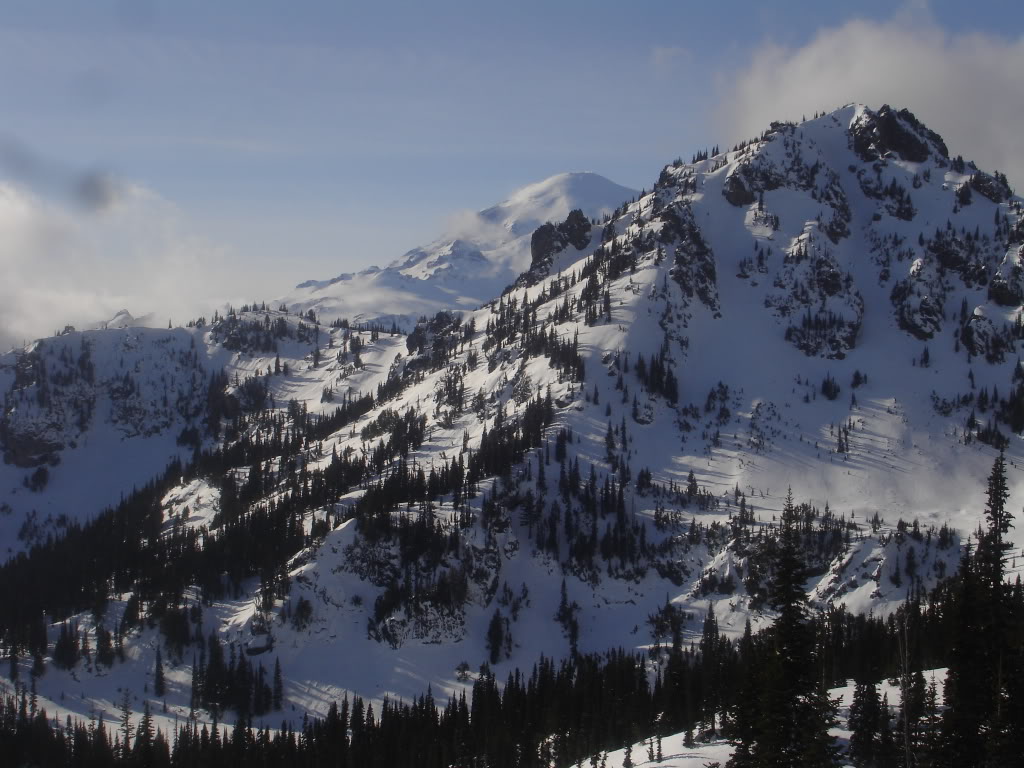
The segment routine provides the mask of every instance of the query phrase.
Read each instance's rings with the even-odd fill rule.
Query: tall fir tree
[[[836,722],[836,704],[828,697],[823,681],[815,677],[815,646],[804,585],[806,571],[802,558],[798,515],[790,489],[783,509],[779,541],[770,593],[770,603],[777,612],[776,622],[768,633],[760,667],[750,673],[760,675],[760,714],[746,739],[738,744],[739,760],[729,760],[732,768],[743,766],[824,768],[837,765],[838,749],[828,729]]]
[[[154,694],[158,697],[163,697],[166,692],[166,687],[161,651],[159,645],[157,647],[154,674]]]
[[[1004,454],[1001,450],[994,463],[988,479],[986,494],[987,500],[984,514],[989,527],[979,539],[977,558],[993,592],[998,593],[1002,591],[1006,560],[1012,545],[1005,539],[1012,525],[1013,516],[1007,508],[1007,502],[1009,495]]]
[[[1004,456],[1002,450],[995,460],[987,482],[985,514],[988,528],[978,531],[976,552],[966,551],[959,570],[955,631],[945,695],[947,708],[943,716],[943,742],[950,759],[983,766],[1001,766],[1017,761],[1024,746],[1024,725],[1021,721],[1021,678],[1023,627],[1012,588],[1005,582],[1006,562],[1010,546],[1006,539],[1014,518],[1007,508],[1009,493]]]
[[[989,702],[992,683],[990,677],[983,629],[986,611],[984,607],[985,591],[971,547],[968,545],[961,559],[958,575],[958,591],[954,607],[953,628],[953,642],[944,693],[947,708],[943,716],[943,742],[948,759],[955,764],[973,765],[984,752],[985,740],[982,730],[990,712]]]
[[[878,758],[881,726],[881,702],[876,685],[872,682],[861,681],[856,684],[849,712],[848,727],[851,731],[848,754],[850,758],[856,766],[873,766]]]
[[[279,659],[276,658],[273,676],[272,701],[272,706],[274,710],[278,710],[282,709],[283,703],[283,678]]]

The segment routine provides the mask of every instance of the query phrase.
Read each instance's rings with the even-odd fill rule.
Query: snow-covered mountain
[[[618,647],[657,651],[675,623],[690,641],[707,611],[732,635],[773,620],[764,600],[765,541],[791,489],[814,533],[808,593],[820,603],[882,613],[956,568],[960,545],[982,517],[983,483],[998,447],[1007,448],[1012,505],[1021,500],[1024,370],[1021,366],[1024,218],[1005,177],[965,162],[908,111],[852,105],[798,124],[779,124],[739,147],[668,164],[650,191],[590,223],[583,193],[568,195],[576,176],[530,188],[478,216],[504,233],[491,240],[447,240],[409,254],[385,270],[299,287],[284,312],[252,306],[203,326],[163,331],[114,330],[70,333],[0,359],[0,385],[6,394],[1,437],[12,461],[0,470],[7,507],[0,521],[12,552],[56,529],[24,530],[33,508],[59,514],[76,488],[140,486],[152,476],[86,462],[86,444],[130,453],[158,438],[182,461],[136,501],[148,533],[138,547],[139,570],[172,552],[196,572],[156,574],[106,596],[106,626],[125,624],[126,661],[109,667],[86,659],[38,681],[51,701],[75,692],[75,711],[114,711],[119,689],[145,700],[158,646],[170,647],[163,616],[185,623],[168,661],[167,719],[188,714],[194,638],[204,626],[238,655],[283,665],[286,697],[296,711],[321,712],[349,691],[374,699],[458,692],[484,660],[499,677],[538,658]],[[349,289],[358,284],[388,316],[383,285],[464,286],[480,280],[484,264],[514,286],[482,307],[455,301],[407,335],[365,330],[326,318],[368,319]],[[95,648],[102,619],[62,594],[90,643]],[[203,564],[210,552],[230,553],[223,563]]]
[[[92,330],[97,329],[119,329],[135,327],[153,327],[156,323],[156,319],[152,312],[136,317],[128,309],[121,309],[108,319],[91,324],[88,329]]]
[[[497,295],[531,264],[531,234],[544,222],[564,220],[571,210],[580,209],[587,218],[601,218],[638,193],[594,173],[563,173],[520,189],[503,202],[486,209],[457,217],[445,234],[427,246],[415,248],[383,268],[373,267],[357,273],[344,273],[330,280],[302,282],[272,305],[285,305],[294,312],[315,311],[323,323],[343,317],[354,323],[379,322],[389,326],[393,321],[406,331],[413,327],[418,318],[446,309],[474,309]]]

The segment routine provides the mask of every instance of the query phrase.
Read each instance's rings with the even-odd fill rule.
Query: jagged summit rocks
[[[870,162],[888,157],[896,157],[909,162],[923,163],[930,157],[949,159],[947,147],[939,135],[928,129],[907,109],[894,110],[887,104],[876,112],[864,108],[850,129],[854,151],[865,161]]]

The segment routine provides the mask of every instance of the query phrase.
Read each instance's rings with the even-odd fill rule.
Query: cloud
[[[115,204],[121,193],[121,184],[109,175],[97,170],[77,171],[64,167],[59,163],[42,156],[22,141],[9,136],[0,138],[0,170],[5,176],[26,186],[40,194],[53,195],[71,202],[88,211],[101,211]]]
[[[656,46],[651,49],[649,60],[656,74],[663,76],[676,74],[681,67],[688,66],[694,57],[689,49],[678,46]]]
[[[479,212],[466,209],[457,211],[444,217],[444,238],[468,240],[486,246],[505,241],[509,238],[509,234],[499,221],[484,216]]]
[[[1004,171],[1018,187],[1024,187],[1024,156],[1020,152],[1019,126],[1024,122],[1024,94],[1019,73],[1024,70],[1024,38],[1010,39],[980,33],[950,34],[936,24],[924,4],[917,3],[886,22],[852,20],[838,27],[823,29],[805,46],[790,49],[767,42],[755,49],[741,69],[718,78],[719,100],[714,117],[716,134],[729,137],[729,143],[758,135],[773,120],[796,119],[856,101],[877,108],[884,103],[907,108],[944,138],[952,153],[976,161],[983,169]]]
[[[78,205],[40,197],[24,186],[0,181],[0,321],[0,351],[61,329],[67,324],[84,328],[109,318],[123,308],[139,315],[154,312],[156,323],[183,322],[200,314],[208,315],[227,300],[217,293],[232,281],[225,253],[192,231],[177,208],[147,189],[122,183],[115,204],[106,204],[101,212],[86,212]],[[101,189],[82,194],[104,194]]]

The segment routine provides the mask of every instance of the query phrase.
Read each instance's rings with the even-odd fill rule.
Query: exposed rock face
[[[755,194],[749,187],[742,173],[733,173],[728,176],[723,186],[723,195],[730,204],[739,207],[753,204],[757,198]]]
[[[660,235],[662,241],[672,250],[674,259],[673,277],[688,298],[695,297],[710,310],[718,312],[720,305],[718,293],[715,255],[702,234],[696,222],[691,208],[684,204],[676,204],[665,209],[657,216],[662,225]]]
[[[866,162],[871,162],[892,154],[911,162],[921,163],[927,160],[933,150],[944,158],[948,158],[948,151],[945,144],[937,134],[925,128],[912,113],[905,109],[897,111],[885,104],[877,113],[865,112],[864,119],[851,128],[852,149]]]
[[[580,252],[590,244],[592,237],[592,226],[580,209],[573,209],[562,223],[556,225],[548,221],[536,229],[531,238],[531,262],[529,270],[519,278],[518,284],[531,285],[548,275],[555,256],[571,246]]]
[[[989,298],[1001,306],[1014,307],[1024,304],[1024,250],[1024,246],[1015,247],[1011,246],[999,268],[989,284]]]
[[[828,243],[824,242],[815,229],[809,227],[804,237],[798,240],[787,252],[782,267],[773,281],[773,291],[766,297],[765,305],[789,323],[784,333],[787,340],[807,355],[841,359],[855,346],[864,313],[864,301],[856,289],[852,275],[843,271]]]

